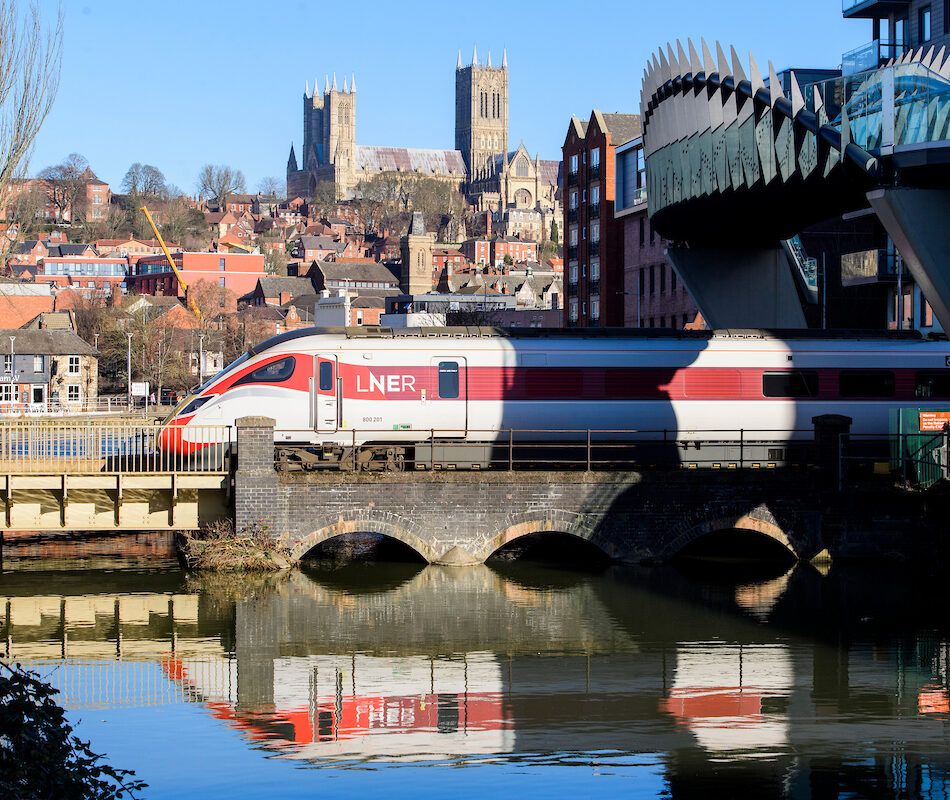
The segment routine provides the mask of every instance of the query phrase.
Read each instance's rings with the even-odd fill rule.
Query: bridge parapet
[[[562,533],[585,541],[613,560],[631,562],[669,559],[697,538],[716,531],[734,529],[773,539],[797,558],[808,560],[826,548],[832,553],[870,554],[895,544],[870,534],[880,518],[901,519],[901,547],[910,547],[906,529],[925,529],[923,502],[901,497],[888,477],[856,491],[839,492],[825,469],[773,470],[703,470],[667,469],[607,471],[484,471],[340,472],[278,473],[274,468],[274,446],[265,444],[271,421],[256,418],[238,432],[242,448],[236,477],[235,510],[238,529],[254,526],[266,529],[286,545],[295,561],[333,537],[354,533],[377,533],[402,542],[428,562],[454,566],[482,562],[503,546],[535,534]]]

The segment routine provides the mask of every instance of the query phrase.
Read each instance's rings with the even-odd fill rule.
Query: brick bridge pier
[[[346,533],[378,533],[404,543],[429,563],[456,565],[481,563],[503,546],[529,534],[563,533],[584,539],[612,559],[624,562],[646,562],[670,559],[697,538],[719,531],[736,530],[773,539],[801,561],[821,555],[852,557],[911,556],[932,547],[940,511],[920,495],[898,491],[889,477],[837,492],[831,476],[821,470],[661,470],[609,472],[344,472],[280,473],[274,468],[273,420],[264,416],[238,419],[238,460],[234,491],[236,530],[261,525],[285,543],[295,561],[323,542]]]

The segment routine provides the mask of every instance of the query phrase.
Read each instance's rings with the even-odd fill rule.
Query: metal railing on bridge
[[[189,426],[186,433],[179,428],[166,428],[158,424],[132,421],[122,423],[58,419],[46,420],[0,421],[0,474],[14,475],[33,474],[148,473],[221,473],[229,471],[234,436],[230,426]]]
[[[924,448],[920,434],[840,434],[832,441],[833,455],[821,447],[814,428],[796,429],[711,429],[682,431],[653,429],[540,429],[466,430],[434,429],[410,432],[362,429],[345,431],[350,442],[336,462],[321,445],[311,448],[289,445],[291,440],[304,441],[313,435],[312,431],[278,430],[275,457],[277,468],[288,471],[328,468],[356,471],[394,468],[407,470],[602,471],[664,467],[703,470],[773,470],[784,468],[835,467],[840,478],[886,471],[901,477],[909,484],[925,489],[950,476],[950,433],[927,438]]]

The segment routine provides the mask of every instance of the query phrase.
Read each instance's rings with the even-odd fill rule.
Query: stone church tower
[[[470,196],[489,190],[490,185],[497,187],[497,174],[500,157],[508,152],[508,74],[507,55],[504,51],[501,67],[492,67],[490,52],[485,66],[478,64],[477,50],[473,50],[472,64],[463,67],[460,51],[456,69],[456,103],[455,146],[462,154],[469,179],[468,192]]]
[[[401,251],[401,267],[400,290],[406,294],[424,294],[432,291],[432,252],[435,242],[435,235],[426,232],[424,216],[421,212],[414,212],[408,233],[400,239]]]
[[[313,93],[307,83],[303,98],[304,134],[302,164],[298,171],[292,148],[287,170],[288,195],[312,196],[316,183],[327,180],[335,182],[340,197],[356,183],[356,84],[354,76],[351,83],[344,79],[342,92],[338,88],[335,74],[331,86],[330,79],[326,77],[322,96],[315,81]]]

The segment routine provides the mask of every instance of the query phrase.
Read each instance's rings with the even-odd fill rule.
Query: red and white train
[[[870,337],[755,331],[667,333],[643,331],[501,331],[486,328],[372,329],[297,329],[258,344],[202,386],[169,416],[161,441],[165,449],[192,454],[207,444],[209,426],[228,426],[247,414],[274,417],[277,442],[314,447],[330,460],[355,444],[371,450],[402,450],[427,441],[489,443],[507,440],[507,430],[531,431],[518,440],[566,438],[565,431],[651,431],[671,440],[728,440],[746,432],[770,432],[772,440],[811,438],[813,416],[838,413],[852,417],[854,434],[886,434],[891,410],[902,406],[941,411],[950,407],[950,343],[905,335]]]

